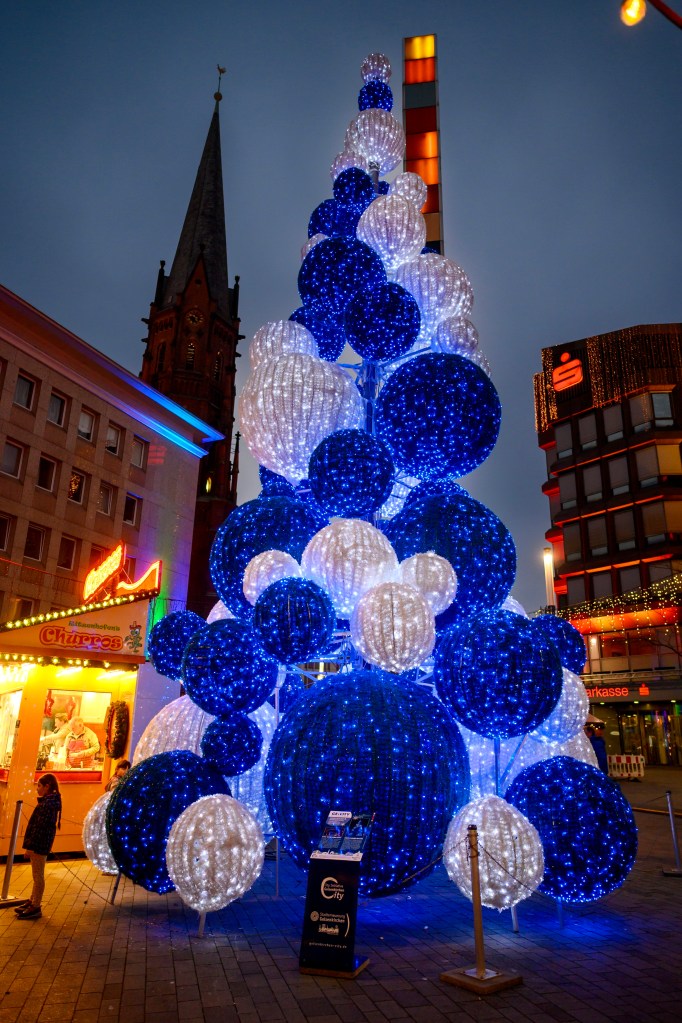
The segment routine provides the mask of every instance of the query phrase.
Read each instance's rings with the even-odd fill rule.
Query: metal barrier
[[[644,776],[644,771],[645,759],[643,755],[608,755],[608,772],[610,777],[620,779],[641,780]]]

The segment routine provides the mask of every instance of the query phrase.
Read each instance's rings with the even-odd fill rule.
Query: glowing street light
[[[665,3],[660,0],[624,0],[621,5],[620,16],[623,23],[628,26],[633,26],[642,21],[647,12],[647,1],[670,21],[678,27],[682,29],[682,17],[674,11]]]

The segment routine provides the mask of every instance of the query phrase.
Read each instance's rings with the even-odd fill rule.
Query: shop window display
[[[104,693],[58,690],[48,690],[43,711],[43,720],[36,766],[37,771],[63,771],[67,772],[88,771],[101,771],[105,753],[104,721],[112,693]]]
[[[21,689],[0,694],[0,778],[4,777],[3,772],[8,771],[11,765],[13,751],[15,746],[16,732],[18,726],[20,702],[22,694]]]

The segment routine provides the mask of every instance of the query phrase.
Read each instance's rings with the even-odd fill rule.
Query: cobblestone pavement
[[[390,898],[360,901],[356,952],[370,956],[369,967],[353,981],[300,975],[298,955],[306,879],[284,855],[279,864],[269,859],[255,888],[236,904],[208,917],[204,937],[197,937],[198,918],[173,894],[158,897],[123,881],[114,906],[107,901],[113,882],[82,859],[48,862],[44,917],[33,921],[18,921],[10,908],[0,908],[0,1023],[96,1023],[101,1020],[134,1023],[189,1021],[257,1023],[338,1023],[485,1021],[580,1023],[678,1023],[682,993],[682,944],[680,937],[682,878],[664,876],[661,870],[675,867],[669,817],[637,811],[641,847],[636,865],[624,887],[598,903],[566,909],[560,921],[554,902],[537,893],[518,907],[519,933],[513,933],[510,914],[484,910],[487,966],[522,973],[523,986],[483,998],[439,981],[441,971],[474,965],[472,908],[449,881],[442,867],[409,891]],[[623,790],[634,806],[664,810],[666,788],[671,788],[682,811],[682,769],[652,769],[642,783],[623,783]],[[31,886],[28,866],[16,863],[10,893],[25,897]]]

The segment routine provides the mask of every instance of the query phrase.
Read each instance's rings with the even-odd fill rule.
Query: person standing
[[[112,791],[126,775],[131,766],[130,761],[125,759],[118,762],[114,772],[109,779],[105,787],[105,792]]]
[[[62,802],[57,779],[54,775],[49,773],[42,776],[36,783],[37,793],[37,804],[29,820],[24,837],[23,848],[27,853],[32,866],[33,887],[30,899],[15,909],[19,919],[35,919],[42,915],[41,904],[45,886],[45,867],[47,856],[51,850],[57,830],[61,823]]]
[[[592,733],[589,737],[596,756],[599,768],[608,775],[608,759],[604,735],[605,727],[603,723],[596,723]]]

